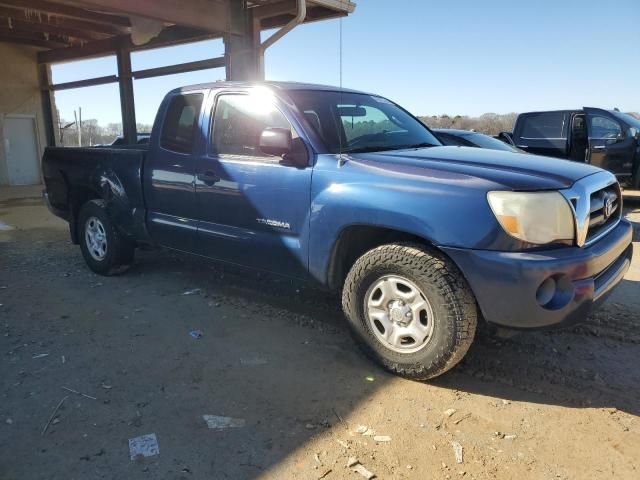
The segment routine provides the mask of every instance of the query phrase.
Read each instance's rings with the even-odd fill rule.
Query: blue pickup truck
[[[569,324],[583,319],[623,278],[632,257],[632,227],[622,216],[622,194],[614,175],[589,165],[540,157],[471,148],[442,146],[432,132],[403,108],[380,96],[331,87],[291,83],[227,83],[221,82],[172,90],[161,103],[148,146],[108,148],[47,148],[44,155],[45,198],[52,212],[68,221],[73,242],[79,244],[86,263],[95,272],[106,275],[122,272],[132,263],[136,246],[160,246],[297,278],[341,293],[344,312],[358,345],[387,369],[408,378],[429,379],[444,373],[462,359],[472,342],[479,319],[506,328],[525,329]]]

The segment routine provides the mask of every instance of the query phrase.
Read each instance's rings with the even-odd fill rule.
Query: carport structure
[[[52,95],[56,91],[118,82],[121,106],[123,132],[126,143],[135,143],[136,133],[133,80],[214,68],[225,68],[227,80],[248,80],[264,78],[263,62],[265,49],[299,23],[346,16],[354,11],[355,4],[347,0],[63,0],[0,0],[0,42],[20,43],[41,48],[37,55],[39,83],[42,94],[42,111],[47,145],[55,145]],[[224,38],[225,54],[221,57],[136,71],[131,70],[131,52],[217,38]],[[58,84],[52,84],[50,65],[58,63],[114,55],[117,59],[117,74]],[[265,41],[261,41],[262,30],[281,28]]]

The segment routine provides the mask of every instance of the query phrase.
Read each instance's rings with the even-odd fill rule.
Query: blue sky
[[[343,85],[384,95],[399,103],[417,115],[449,114],[478,115],[487,112],[499,113],[592,106],[608,108],[617,107],[624,111],[640,111],[640,0],[634,0],[548,0],[526,1],[501,0],[444,2],[416,0],[359,0],[354,14],[343,20]],[[299,26],[269,49],[265,57],[267,80],[293,80],[337,85],[339,81],[339,19]],[[55,95],[62,118],[72,119],[74,107],[82,106],[83,118],[97,118],[101,124],[120,121],[118,92],[115,84],[60,92]],[[223,79],[224,68],[135,81],[137,122],[152,123],[157,106],[166,92],[178,86]],[[220,56],[225,48],[219,40],[159,50],[134,53],[132,60],[134,70]],[[117,73],[115,57],[53,66],[53,82],[62,82]]]

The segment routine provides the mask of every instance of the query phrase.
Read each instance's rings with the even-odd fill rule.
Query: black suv
[[[581,110],[567,110],[523,113],[518,116],[511,138],[517,147],[531,153],[589,163],[614,173],[620,181],[635,188],[640,188],[640,120],[619,111],[585,107]],[[508,138],[508,134],[501,134],[502,139]]]

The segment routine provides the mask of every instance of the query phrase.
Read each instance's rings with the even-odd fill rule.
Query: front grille
[[[590,204],[586,242],[589,243],[614,227],[620,220],[622,208],[621,194],[617,184],[613,184],[592,193],[590,197]]]
[[[622,218],[622,197],[619,185],[614,175],[605,171],[601,171],[589,175],[575,182],[569,189],[560,191],[570,203],[574,211],[576,231],[576,245],[580,247],[588,246],[594,243],[616,227]]]

